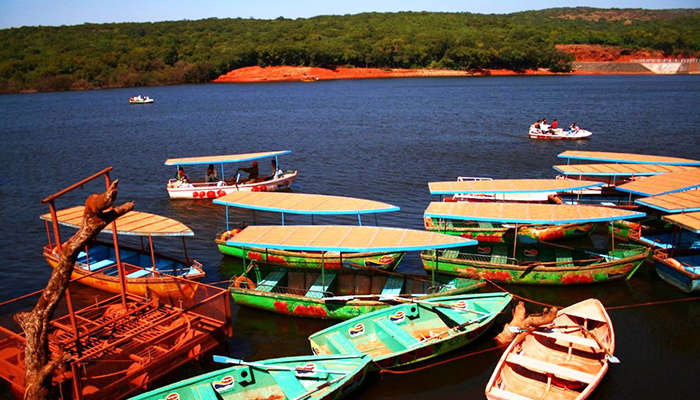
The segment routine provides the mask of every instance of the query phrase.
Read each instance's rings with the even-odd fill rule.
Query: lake
[[[190,255],[204,264],[208,283],[228,279],[241,262],[220,255],[212,239],[225,228],[224,208],[200,201],[170,201],[165,191],[166,180],[175,175],[175,168],[162,165],[167,158],[290,149],[292,153],[280,158],[280,167],[300,169],[293,191],[361,197],[400,205],[401,212],[379,215],[378,224],[422,229],[422,213],[430,200],[427,181],[453,180],[458,176],[488,176],[496,178],[554,178],[553,165],[563,162],[555,156],[566,149],[647,153],[700,159],[700,76],[554,76],[546,77],[439,78],[251,84],[213,84],[0,96],[0,134],[5,145],[0,148],[0,246],[4,260],[0,267],[0,301],[43,288],[51,272],[40,251],[46,240],[45,227],[38,217],[49,210],[39,200],[107,166],[114,166],[112,177],[120,178],[119,201],[134,200],[137,209],[179,219],[195,231],[196,237],[187,244]],[[623,363],[613,365],[592,399],[695,398],[699,361],[700,301],[611,311],[617,338],[616,354]],[[406,375],[385,375],[371,380],[354,398],[373,399],[484,398],[483,390],[501,352],[497,350]],[[249,360],[311,353],[306,336],[331,324],[325,321],[296,319],[233,306],[234,332],[229,354]],[[509,287],[514,293],[565,306],[592,296],[611,306],[687,297],[659,279],[647,264],[629,281],[566,288]],[[542,116],[566,126],[572,121],[594,133],[590,141],[556,142],[528,140],[527,127]],[[58,200],[59,209],[83,203],[89,193],[104,190],[102,185],[89,185]],[[129,106],[128,97],[143,93],[157,100],[153,105]],[[213,366],[195,364],[179,370],[172,378],[183,378]],[[415,255],[403,260],[400,270],[420,271],[420,262]],[[487,337],[449,358],[493,345]],[[356,223],[355,218],[316,218],[317,223]],[[257,223],[279,224],[279,216],[257,214]],[[231,220],[252,223],[250,212],[236,212]],[[190,177],[204,175],[205,167],[186,169]],[[309,223],[308,218],[287,216],[286,223]],[[261,175],[270,171],[268,161],[261,161]],[[156,242],[161,250],[179,245]]]

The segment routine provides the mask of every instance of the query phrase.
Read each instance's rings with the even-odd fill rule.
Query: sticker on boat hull
[[[295,369],[296,375],[301,376],[308,375],[312,375],[314,374],[316,369],[316,365],[313,363],[306,363],[308,364],[296,366]]]
[[[178,393],[174,392],[169,394],[163,399],[158,399],[161,400],[180,400],[180,396]]]
[[[224,376],[220,381],[216,381],[212,382],[212,385],[214,389],[218,392],[222,392],[227,390],[233,387],[235,383],[234,379],[233,377],[229,375],[230,376]]]
[[[354,326],[349,328],[348,334],[352,337],[354,337],[363,334],[365,330],[364,325],[365,324],[359,323]]]
[[[398,311],[392,315],[389,316],[389,318],[392,322],[397,323],[402,322],[405,318],[405,312],[403,311]]]
[[[466,310],[468,307],[468,303],[464,300],[460,300],[455,303],[454,302],[453,308],[461,309]]]

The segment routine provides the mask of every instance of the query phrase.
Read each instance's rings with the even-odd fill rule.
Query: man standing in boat
[[[238,171],[243,171],[248,173],[248,179],[246,183],[254,183],[258,178],[259,174],[257,161],[253,161],[252,165],[249,167],[240,167],[236,170]]]

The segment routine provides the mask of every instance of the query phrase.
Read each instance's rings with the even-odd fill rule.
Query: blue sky
[[[354,14],[363,12],[432,11],[487,13],[507,13],[517,11],[558,7],[589,6],[603,8],[700,8],[700,0],[664,0],[621,1],[598,0],[568,1],[538,0],[467,1],[445,0],[353,0],[349,1],[325,0],[294,1],[284,0],[118,0],[0,0],[0,29],[12,27],[44,25],[52,26],[81,24],[87,22],[103,23],[110,22],[138,22],[188,19],[192,20],[213,17],[223,18],[230,17],[272,19],[282,16],[288,18],[305,18],[320,15],[333,15]]]

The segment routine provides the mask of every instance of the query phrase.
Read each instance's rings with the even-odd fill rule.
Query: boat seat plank
[[[588,384],[595,382],[597,376],[587,373],[555,364],[522,355],[511,353],[506,359],[507,362],[513,363],[534,371],[547,374],[552,374],[558,377],[569,380],[577,381]]]
[[[256,290],[261,291],[270,292],[281,280],[285,275],[287,271],[272,271],[257,285]]]
[[[489,393],[500,398],[508,400],[534,400],[529,397],[524,396],[516,393],[504,390],[494,386],[490,389]]]
[[[405,347],[408,348],[419,342],[418,340],[407,332],[401,327],[399,325],[392,322],[387,319],[380,319],[374,321],[375,325],[379,328],[385,333],[394,339],[400,344]]]
[[[115,264],[115,261],[111,259],[105,259],[98,262],[89,264],[89,265],[85,264],[88,268],[90,272],[93,272],[111,265]]]
[[[324,293],[328,291],[328,289],[334,280],[336,276],[336,272],[325,272],[325,285],[321,274],[314,283],[309,289],[305,295],[306,297],[319,298],[324,298]]]
[[[338,332],[334,332],[327,337],[327,340],[330,345],[336,349],[339,354],[357,353],[358,351],[351,341],[346,338],[342,333]]]
[[[506,245],[499,244],[492,247],[491,260],[492,263],[503,264],[507,263],[507,249]]]
[[[486,229],[491,229],[493,228],[493,224],[489,222],[478,222],[478,224],[479,228]]]
[[[544,337],[555,339],[556,341],[560,341],[579,345],[596,350],[600,351],[601,349],[599,345],[594,340],[575,335],[568,334],[556,332],[549,332],[533,331],[533,334]]]
[[[140,269],[131,273],[126,276],[128,278],[140,278],[150,274],[152,271],[148,269]]]
[[[455,310],[447,307],[436,307],[436,312],[441,313],[446,316],[457,324],[462,324],[468,321],[469,318],[466,315]]]
[[[442,251],[442,257],[451,259],[458,258],[459,254],[459,250],[451,249],[447,249]]]
[[[396,276],[390,276],[387,280],[385,285],[381,293],[382,296],[396,296],[400,295],[405,281],[404,277]]]
[[[572,254],[570,250],[566,249],[556,248],[555,253],[556,261],[558,266],[567,267],[572,267],[574,266]]]
[[[283,392],[288,399],[295,399],[301,395],[307,392],[307,389],[301,384],[296,376],[293,372],[289,371],[269,371],[269,374],[272,376],[276,383]]]

